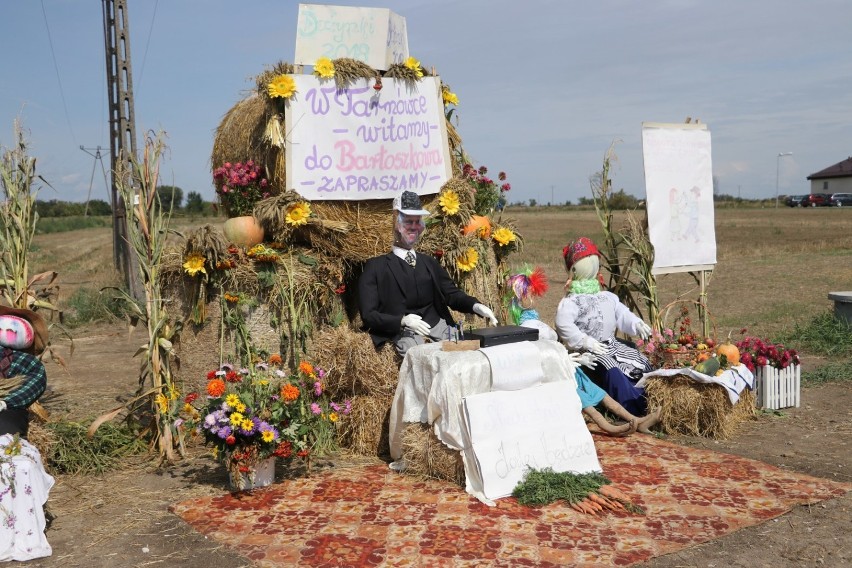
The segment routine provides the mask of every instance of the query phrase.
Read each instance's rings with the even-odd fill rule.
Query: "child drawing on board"
[[[629,412],[602,389],[593,383],[578,366],[575,372],[578,394],[580,398],[583,412],[605,433],[616,436],[625,436],[633,433],[647,421],[648,417],[638,418]],[[547,279],[541,268],[532,269],[525,267],[522,271],[507,278],[509,320],[516,325],[537,329],[539,333],[539,339],[558,341],[556,331],[541,320],[538,311],[534,308],[535,298],[544,294],[548,287]],[[625,420],[624,424],[616,425],[609,422],[595,407],[600,404],[614,415]],[[572,359],[579,363],[592,367],[595,363],[589,355],[572,354]]]
[[[698,186],[694,186],[684,197],[684,206],[686,210],[688,219],[687,227],[682,236],[683,240],[691,240],[696,243],[700,243],[700,237],[698,229],[698,225],[700,216],[700,211],[699,202],[701,191]]]
[[[671,241],[679,241],[683,239],[681,217],[683,198],[680,191],[676,188],[672,187],[669,193],[669,236]]]

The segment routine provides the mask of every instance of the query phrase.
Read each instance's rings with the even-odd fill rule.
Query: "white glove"
[[[0,400],[0,412],[4,411],[7,407],[7,403],[3,400]]]
[[[583,348],[588,351],[595,355],[602,355],[606,353],[606,347],[600,342],[591,337],[587,337],[583,343]]]
[[[640,336],[643,340],[649,338],[652,330],[650,326],[643,321],[639,321],[635,326],[634,335]]]
[[[575,352],[571,352],[568,356],[572,363],[589,367],[594,367],[597,363],[592,354],[588,352],[581,353]]]
[[[422,336],[427,336],[432,328],[422,318],[422,317],[416,314],[409,314],[404,316],[401,321],[402,326],[411,330],[415,333]]]
[[[480,303],[476,303],[473,307],[473,312],[482,317],[486,319],[492,325],[496,326],[499,323],[493,312],[490,308]]]

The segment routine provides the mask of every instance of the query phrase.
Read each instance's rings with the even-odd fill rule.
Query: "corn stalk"
[[[28,145],[20,124],[16,119],[14,128],[16,142],[14,147],[3,151],[0,163],[0,183],[2,187],[4,200],[0,206],[0,281],[2,285],[0,296],[5,304],[11,307],[35,310],[43,309],[60,312],[51,300],[58,294],[58,274],[54,271],[46,271],[30,277],[28,259],[39,217],[36,208],[36,202],[38,191],[37,180],[49,186],[44,179],[36,174],[36,158],[28,156]],[[48,344],[47,351],[53,360],[65,368],[65,361]],[[49,329],[57,328],[70,339],[68,331],[60,325],[50,322]]]
[[[613,228],[613,213],[609,204],[612,191],[612,182],[610,178],[611,163],[617,159],[613,143],[605,154],[601,171],[591,178],[591,186],[596,212],[601,223],[604,234],[603,246],[599,248],[603,262],[609,272],[608,286],[628,308],[643,317],[642,303],[650,325],[656,329],[660,328],[659,313],[659,305],[656,286],[656,279],[652,272],[654,251],[648,237],[647,222],[641,224],[630,210],[627,216],[627,226],[620,231]]]
[[[155,420],[155,429],[152,444],[158,451],[161,461],[174,462],[176,458],[175,447],[182,453],[182,446],[174,428],[174,417],[179,409],[179,393],[172,376],[170,362],[176,355],[171,340],[180,326],[170,320],[162,293],[161,277],[159,272],[167,239],[171,208],[166,212],[160,205],[156,189],[158,183],[160,159],[165,147],[161,136],[146,139],[142,162],[132,159],[130,165],[125,165],[116,173],[118,190],[126,205],[128,240],[131,246],[133,261],[137,264],[140,281],[144,294],[144,305],[140,305],[124,290],[119,291],[133,321],[143,323],[147,329],[148,341],[139,348],[136,355],[142,355],[139,379],[139,393],[147,395]]]

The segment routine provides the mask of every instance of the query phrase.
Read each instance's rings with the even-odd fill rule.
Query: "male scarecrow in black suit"
[[[425,228],[423,217],[430,213],[423,209],[418,194],[406,190],[394,199],[394,241],[391,253],[371,258],[366,263],[359,281],[359,297],[360,313],[365,328],[371,335],[376,349],[389,340],[393,343],[398,354],[402,356],[413,346],[424,343],[428,340],[456,339],[455,323],[449,309],[481,316],[493,325],[497,325],[497,320],[492,310],[458,288],[438,261],[430,255],[415,252],[414,248]]]

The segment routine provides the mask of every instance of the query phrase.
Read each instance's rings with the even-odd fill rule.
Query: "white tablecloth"
[[[0,561],[22,561],[49,556],[53,553],[44,533],[46,523],[43,508],[48,498],[48,494],[54,483],[54,479],[44,471],[39,451],[25,440],[20,440],[20,454],[10,455],[5,452],[13,442],[13,435],[5,434],[0,437]]]
[[[461,403],[465,396],[491,391],[491,368],[487,357],[477,350],[467,351],[442,351],[440,343],[432,343],[414,347],[407,352],[400,369],[399,379],[390,415],[389,431],[391,457],[396,460],[402,458],[402,435],[406,423],[418,422],[432,424],[436,435],[441,442],[452,449],[461,450],[465,447],[462,434],[462,422]],[[539,340],[532,343],[538,351],[545,382],[569,380],[576,391],[575,370],[576,366],[568,357],[568,351],[557,341]]]

